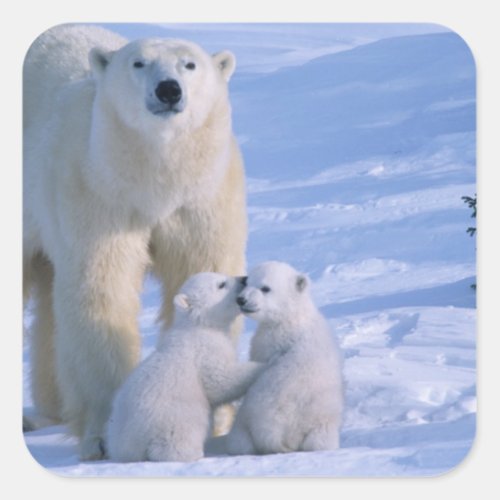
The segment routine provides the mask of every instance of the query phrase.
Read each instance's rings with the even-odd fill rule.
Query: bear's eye
[[[143,68],[145,66],[144,63],[145,62],[139,61],[135,61],[133,64],[134,68]]]
[[[196,64],[193,62],[188,62],[187,64],[186,62],[185,68],[189,70],[194,70],[196,68]]]
[[[270,292],[271,290],[268,286],[264,286],[260,288],[261,292],[265,294]]]
[[[218,289],[222,289],[225,288],[226,284],[226,282],[222,282],[218,284]]]

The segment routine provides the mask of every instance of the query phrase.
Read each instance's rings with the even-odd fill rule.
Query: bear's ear
[[[219,70],[225,81],[228,82],[230,79],[235,69],[236,64],[236,60],[234,54],[226,50],[221,52],[217,53],[212,56],[214,62],[216,66]]]
[[[106,51],[98,47],[95,47],[90,50],[89,55],[89,59],[90,67],[95,78],[100,78],[104,72],[110,61],[113,54],[113,52]]]
[[[309,280],[307,276],[300,274],[296,277],[296,289],[300,292],[302,292],[308,286],[309,282]]]
[[[189,310],[191,306],[187,295],[182,293],[179,293],[174,297],[173,302],[175,306],[181,310]]]

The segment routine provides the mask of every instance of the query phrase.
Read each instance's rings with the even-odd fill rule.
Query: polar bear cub
[[[309,279],[285,263],[272,261],[260,264],[249,273],[247,285],[238,297],[237,301],[245,315],[258,321],[258,328],[252,340],[250,357],[253,361],[267,363],[266,367],[249,389],[236,416],[233,428],[225,438],[225,449],[230,454],[260,454],[299,451],[328,450],[338,448],[343,402],[343,389],[340,352],[325,320],[313,303],[309,291]]]
[[[240,398],[257,375],[263,365],[257,362],[238,363],[236,350],[230,338],[230,325],[240,312],[236,302],[237,295],[243,288],[243,278],[232,278],[216,273],[199,273],[188,279],[174,299],[175,313],[173,325],[160,340],[156,350],[134,370],[116,394],[108,427],[108,452],[110,460],[123,462],[134,461],[192,461],[203,457],[203,445],[209,431],[211,411],[215,406]]]

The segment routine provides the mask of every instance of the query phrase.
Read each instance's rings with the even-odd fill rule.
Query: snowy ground
[[[313,281],[315,298],[339,339],[345,359],[346,410],[340,451],[240,457],[209,457],[192,464],[124,464],[79,462],[74,439],[65,437],[64,427],[47,427],[25,435],[29,450],[44,467],[66,476],[411,476],[438,475],[455,467],[466,456],[474,440],[476,416],[476,324],[475,293],[470,285],[475,282],[475,241],[466,234],[466,228],[475,223],[460,196],[475,195],[475,68],[469,51],[459,37],[436,26],[416,25],[283,25],[165,26],[112,26],[130,38],[162,34],[192,39],[212,51],[229,48],[237,54],[239,65],[231,85],[235,129],[246,160],[250,227],[248,250],[249,266],[268,259],[284,260],[309,274]],[[141,323],[145,356],[152,349],[157,331],[154,320],[159,301],[157,284],[149,278],[145,287]],[[28,380],[29,353],[26,347],[24,365],[24,404],[27,414],[32,411]],[[244,358],[254,325],[248,320],[239,349]]]

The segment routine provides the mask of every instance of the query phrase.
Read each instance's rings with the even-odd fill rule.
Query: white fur
[[[138,361],[140,343],[137,324],[143,275],[150,262],[164,289],[161,317],[166,327],[172,320],[174,294],[189,275],[202,271],[216,271],[234,275],[243,274],[246,237],[246,219],[243,166],[232,134],[227,82],[234,68],[234,57],[226,51],[211,57],[193,43],[177,40],[145,39],[127,44],[125,40],[98,27],[59,26],[42,34],[29,49],[24,66],[24,229],[23,254],[25,299],[33,288],[36,302],[33,353],[33,396],[38,412],[54,419],[63,419],[80,438],[82,459],[101,458],[104,425],[109,415],[111,396]],[[155,85],[166,77],[178,80],[183,92],[182,110],[155,115]],[[194,61],[197,69],[187,70],[186,61]],[[133,67],[136,60],[144,61],[144,68]]]
[[[233,428],[225,440],[226,451],[231,454],[259,454],[336,449],[339,444],[339,430],[343,406],[341,359],[338,348],[326,322],[311,300],[308,279],[286,264],[278,262],[267,262],[258,266],[249,273],[247,286],[239,296],[246,301],[241,309],[260,323],[251,344],[251,359],[269,364],[265,370],[249,389],[237,414]]]
[[[236,351],[229,335],[231,323],[240,312],[236,304],[236,296],[243,286],[240,280],[213,273],[199,273],[188,280],[174,300],[176,307],[174,324],[158,346],[157,350],[135,369],[118,392],[113,407],[108,430],[108,449],[110,459],[114,461],[191,461],[203,457],[203,445],[210,427],[210,412],[213,407],[240,398],[264,365],[254,362],[238,363]]]

